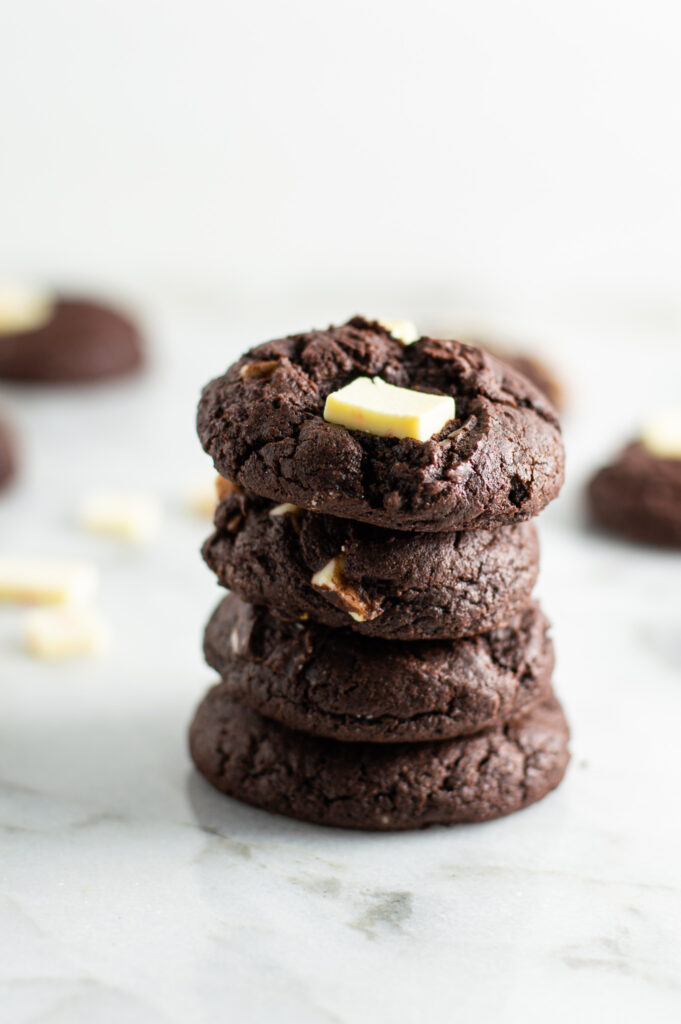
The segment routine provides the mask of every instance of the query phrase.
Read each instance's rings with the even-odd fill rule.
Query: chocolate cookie
[[[459,343],[423,338],[406,347],[378,324],[357,317],[345,325],[269,342],[252,350],[204,389],[198,412],[198,432],[204,448],[212,456],[218,472],[260,496],[393,529],[447,531],[502,525],[534,516],[558,493],[563,479],[564,456],[556,413],[542,394],[521,375],[481,351]],[[323,415],[326,397],[360,376],[377,376],[395,386],[455,396],[457,417],[427,441],[379,436],[325,422]]]
[[[405,533],[273,503],[267,500],[235,492],[220,503],[215,517],[216,531],[204,544],[203,556],[222,584],[250,603],[267,605],[292,618],[305,616],[333,627],[345,627],[364,634],[404,640],[460,637],[481,633],[510,621],[528,603],[538,572],[538,545],[535,527],[527,522],[496,529],[447,533]]]
[[[656,457],[640,443],[636,442],[627,446],[614,463],[600,470],[591,481],[588,490],[589,501],[593,517],[604,528],[639,542],[661,546],[681,547],[681,459]]]
[[[293,731],[233,702],[224,686],[216,686],[199,706],[190,731],[190,750],[197,768],[216,789],[264,809],[319,824],[367,830],[393,830],[414,829],[437,823],[477,822],[504,816],[536,802],[561,782],[569,759],[568,746],[569,730],[561,708],[554,696],[522,716],[471,737],[420,744],[346,744]]]
[[[49,383],[70,383],[98,380],[130,373],[140,368],[143,362],[142,341],[137,327],[131,320],[116,310],[101,304],[81,299],[61,297],[57,299],[46,321],[36,328],[10,333],[0,333],[0,378],[8,380]]]
[[[535,604],[530,604],[508,627],[478,636],[452,641],[419,641],[396,643],[311,623],[284,620],[264,608],[255,608],[230,595],[221,602],[207,625],[204,642],[205,660],[223,677],[225,694],[294,729],[347,741],[389,742],[440,739],[473,733],[506,719],[544,698],[549,688],[554,656],[546,619]]]
[[[497,352],[495,356],[515,369],[533,383],[547,398],[557,410],[562,411],[565,403],[565,398],[563,386],[552,369],[540,359],[533,355],[518,353],[509,353]]]
[[[0,491],[9,484],[14,474],[15,466],[15,460],[13,440],[7,428],[0,421]]]

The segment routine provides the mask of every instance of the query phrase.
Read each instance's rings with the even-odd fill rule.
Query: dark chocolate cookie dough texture
[[[24,284],[0,282],[0,380],[59,385],[85,384],[131,374],[141,369],[144,361],[144,343],[137,325],[127,314],[105,303],[85,298],[68,296]]]
[[[268,810],[323,824],[362,829],[392,830],[491,819],[522,809],[558,786],[568,765],[568,726],[550,685],[554,658],[546,620],[531,596],[538,569],[537,538],[531,519],[557,495],[563,480],[563,451],[556,413],[546,398],[521,374],[474,347],[428,338],[414,338],[392,325],[355,318],[345,325],[277,340],[253,349],[204,389],[199,408],[198,433],[220,476],[215,528],[202,553],[221,584],[233,591],[220,602],[206,629],[204,650],[222,680],[202,700],[190,729],[190,749],[197,768],[218,790]]]

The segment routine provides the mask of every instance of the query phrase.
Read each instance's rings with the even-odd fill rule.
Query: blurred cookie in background
[[[143,341],[137,325],[127,315],[103,303],[83,298],[67,296],[23,284],[13,283],[0,283],[0,378],[13,381],[51,383],[78,383],[102,380],[129,374],[139,370],[143,364]]]
[[[547,397],[557,411],[562,412],[565,407],[565,389],[557,373],[545,360],[523,344],[499,334],[495,331],[468,327],[462,323],[457,326],[454,320],[449,326],[441,323],[428,327],[427,333],[437,338],[452,338],[470,345],[483,349],[524,375],[529,380]]]
[[[544,361],[534,355],[518,353],[514,354],[477,340],[475,343],[478,347],[482,347],[521,373],[535,385],[549,400],[558,411],[563,411],[565,403],[565,395],[563,386],[554,372]]]
[[[14,475],[15,467],[15,455],[13,438],[9,430],[1,420],[0,422],[0,491],[2,491],[10,482]]]
[[[597,472],[588,485],[588,500],[593,520],[605,529],[644,544],[681,548],[681,408],[661,413],[644,425],[638,440],[626,446],[614,461]]]

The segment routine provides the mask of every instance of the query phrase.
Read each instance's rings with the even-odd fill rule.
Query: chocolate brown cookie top
[[[681,547],[681,458],[662,458],[653,454],[639,441],[626,447],[614,462],[600,470],[591,481],[588,490],[590,508],[595,521],[608,530],[642,543],[662,546]]]
[[[0,490],[7,486],[13,477],[15,468],[15,457],[13,439],[7,427],[0,421]]]
[[[419,641],[396,643],[311,623],[283,620],[264,608],[254,608],[230,594],[218,606],[206,628],[204,650],[207,662],[224,678],[226,690],[234,699],[290,726],[310,733],[350,741],[388,742],[398,740],[417,741],[469,734],[503,720],[543,698],[549,687],[554,658],[546,619],[533,603],[507,627],[480,636],[451,641]]]
[[[234,492],[220,503],[215,518],[216,530],[203,546],[203,556],[222,584],[250,603],[266,605],[293,619],[304,616],[333,627],[349,628],[363,634],[399,639],[455,638],[480,633],[505,624],[527,605],[539,570],[537,532],[530,522],[489,530],[442,533],[405,533],[313,512]]]
[[[323,825],[368,830],[392,830],[415,829],[437,823],[480,822],[508,814],[536,802],[559,784],[567,768],[569,731],[561,707],[553,696],[522,716],[471,737],[423,744],[347,744],[294,732],[232,701],[224,685],[213,688],[198,708],[190,733],[190,752],[198,769],[216,789],[267,810]]]
[[[378,324],[357,317],[345,325],[270,342],[255,348],[205,388],[198,409],[198,435],[219,472],[257,495],[332,514],[401,530],[448,531],[501,525],[535,516],[558,492],[563,480],[564,456],[556,413],[545,397],[522,376],[479,350],[459,343],[423,338],[406,347]],[[427,442],[379,436],[325,422],[323,413],[326,397],[360,376],[377,376],[393,385],[455,397],[457,418]]]
[[[130,373],[139,369],[143,362],[143,343],[137,326],[124,314],[101,303],[75,298],[61,297],[56,300],[48,318],[38,327],[12,333],[0,332],[0,378],[8,380],[49,383],[72,383],[98,380]]]

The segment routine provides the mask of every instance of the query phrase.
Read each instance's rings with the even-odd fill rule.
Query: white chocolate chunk
[[[2,282],[0,286],[0,335],[6,333],[19,333],[34,330],[44,325],[52,315],[54,307],[54,297],[47,292],[20,283]]]
[[[418,340],[420,336],[415,324],[409,320],[399,319],[379,319],[378,323],[388,331],[395,339],[400,341],[405,345],[409,345]]]
[[[334,592],[338,597],[349,615],[357,622],[363,622],[378,617],[382,612],[380,608],[374,608],[344,579],[345,561],[344,555],[338,555],[333,558],[321,569],[312,576],[311,583],[313,587]]]
[[[50,660],[101,653],[110,646],[110,629],[95,609],[80,607],[67,608],[48,608],[34,609],[26,614],[24,626],[24,636],[26,648],[33,655]]]
[[[0,601],[28,604],[83,604],[91,600],[97,590],[98,578],[96,568],[88,563],[11,558],[0,558]]]
[[[329,422],[384,437],[412,438],[419,441],[425,441],[441,430],[447,422],[455,418],[455,402],[452,396],[430,394],[391,385],[378,378],[360,377],[327,397],[323,417]]]
[[[672,459],[681,459],[681,408],[662,411],[645,423],[640,435],[642,444],[653,455],[659,458]]]
[[[147,496],[142,495],[107,492],[97,492],[85,497],[81,503],[78,513],[78,518],[82,526],[90,532],[116,536],[130,543],[139,544],[149,541],[157,533],[160,522],[160,511],[156,502]]]
[[[336,556],[329,561],[324,567],[316,572],[312,577],[311,582],[312,586],[317,587],[322,589],[337,590],[341,583],[344,566],[344,558],[341,556]]]
[[[300,512],[300,508],[294,504],[288,503],[283,503],[273,507],[269,512],[269,516],[276,517],[287,515],[295,515]]]

